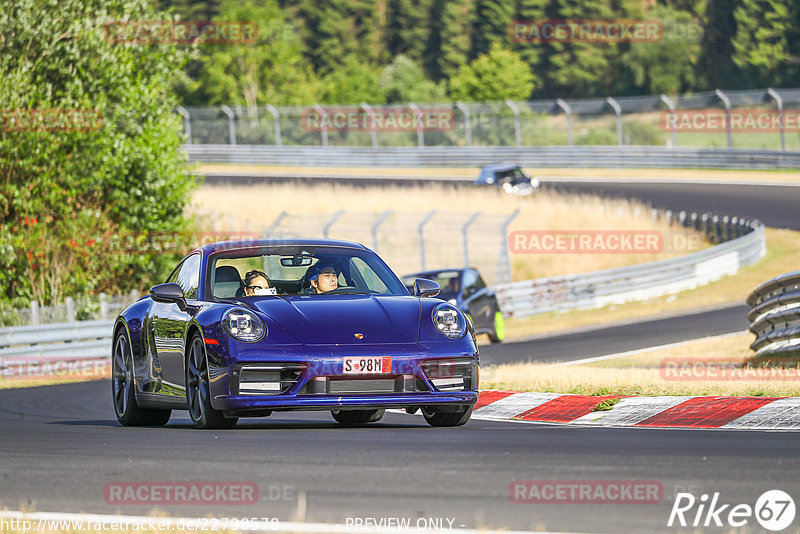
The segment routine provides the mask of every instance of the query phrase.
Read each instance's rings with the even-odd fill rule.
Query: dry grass
[[[574,365],[530,363],[501,365],[482,369],[481,389],[504,389],[508,390],[583,394],[588,395],[687,395],[800,396],[800,368],[773,370],[773,379],[760,379],[757,370],[739,372],[724,379],[719,378],[721,371],[717,366],[723,361],[738,364],[753,356],[748,347],[754,337],[750,333],[727,337],[719,336],[688,342],[679,346],[607,360]],[[691,362],[699,362],[697,366],[687,367]]]
[[[590,169],[570,168],[547,168],[525,167],[526,172],[532,176],[560,177],[569,178],[577,177],[604,180],[627,179],[645,180],[652,179],[666,179],[671,181],[690,180],[732,182],[771,182],[800,183],[800,172],[783,170],[769,171],[698,169],[660,169],[656,168],[634,169],[612,169],[594,168]],[[461,177],[474,180],[478,173],[478,169],[473,167],[439,168],[411,168],[393,167],[389,168],[369,167],[322,167],[216,164],[203,164],[197,166],[195,171],[201,174],[228,173],[274,176],[299,176],[322,175],[349,177],[368,177],[383,176],[387,177],[406,176],[416,176],[422,178],[442,176]]]
[[[370,225],[380,213],[390,210],[396,213],[381,226],[379,252],[399,274],[418,269],[418,246],[416,228],[427,211],[440,210],[425,228],[427,263],[428,268],[450,267],[462,264],[461,229],[472,211],[484,213],[470,228],[470,263],[476,265],[490,281],[494,277],[500,245],[499,233],[503,220],[517,208],[519,213],[508,230],[567,231],[583,230],[662,231],[668,246],[676,240],[690,245],[679,249],[655,253],[621,254],[597,253],[567,254],[511,254],[512,278],[517,280],[590,271],[651,261],[689,252],[707,246],[698,234],[681,228],[671,228],[662,221],[653,221],[650,209],[640,203],[581,195],[570,195],[542,192],[526,197],[517,197],[493,190],[443,185],[366,187],[328,183],[305,185],[283,183],[252,186],[203,186],[194,195],[192,209],[199,214],[218,213],[217,228],[229,230],[262,232],[284,210],[293,214],[284,228],[308,235],[319,235],[327,216],[341,209],[347,212],[331,227],[330,236],[371,244]],[[201,224],[209,225],[208,217],[201,217]]]

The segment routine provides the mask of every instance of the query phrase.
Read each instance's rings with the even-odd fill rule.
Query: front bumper
[[[412,408],[436,405],[442,412],[473,405],[477,401],[479,362],[477,348],[471,341],[459,347],[462,351],[453,351],[453,344],[418,344],[399,346],[376,345],[307,347],[303,346],[263,347],[249,346],[219,347],[224,354],[211,354],[217,347],[208,347],[211,402],[215,409],[242,416],[258,416],[268,411],[402,408]],[[388,374],[352,375],[343,373],[343,356],[380,356],[392,359]],[[255,392],[244,377],[251,366],[258,368],[260,373],[273,373],[273,378],[263,377],[265,393]],[[432,361],[449,363],[431,371]]]
[[[459,407],[474,405],[477,400],[478,393],[473,391],[454,393],[430,393],[418,394],[347,396],[334,397],[330,396],[294,396],[290,398],[273,397],[229,396],[215,397],[214,402],[215,408],[228,412],[234,412],[238,415],[247,415],[248,410],[256,413],[262,410],[280,411],[293,410],[373,409],[410,408],[426,406]]]

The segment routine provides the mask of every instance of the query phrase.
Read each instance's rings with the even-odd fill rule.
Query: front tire
[[[505,327],[504,320],[502,314],[499,310],[495,310],[494,318],[493,331],[489,334],[489,338],[492,343],[498,343],[502,342],[505,337]]]
[[[131,347],[127,332],[123,327],[117,334],[114,341],[114,349],[112,357],[112,399],[118,421],[124,426],[162,426],[167,423],[171,415],[171,409],[143,409],[138,406],[135,396],[135,377]]]
[[[451,427],[464,425],[471,417],[473,410],[473,406],[471,405],[454,412],[438,412],[427,407],[423,407],[422,412],[425,419],[428,424],[433,427]]]
[[[195,427],[203,429],[226,429],[233,428],[236,424],[239,418],[226,418],[221,411],[214,409],[211,403],[207,362],[205,354],[205,346],[202,338],[199,334],[195,333],[191,340],[187,356],[186,373],[186,387],[187,405],[190,417]]]
[[[345,424],[349,425],[370,423],[379,421],[383,416],[386,410],[382,409],[376,409],[372,410],[331,410],[331,414],[336,421],[341,424]]]

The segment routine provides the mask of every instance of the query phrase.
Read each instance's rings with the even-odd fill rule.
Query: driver
[[[338,288],[338,271],[335,266],[331,263],[321,261],[311,268],[311,272],[308,278],[312,287],[316,294],[325,293],[334,290]]]

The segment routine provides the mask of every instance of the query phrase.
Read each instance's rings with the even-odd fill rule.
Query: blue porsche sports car
[[[185,256],[164,283],[151,288],[150,293],[124,310],[114,322],[112,392],[117,419],[124,425],[165,425],[173,409],[185,409],[198,428],[232,428],[240,417],[261,417],[282,410],[329,410],[340,424],[360,424],[378,421],[387,408],[405,409],[409,414],[420,410],[431,426],[457,426],[468,422],[478,395],[479,356],[472,324],[456,306],[433,297],[440,291],[437,283],[422,278],[415,281],[413,297],[394,273],[374,252],[357,243],[324,239],[265,239],[218,242],[201,246]]]

